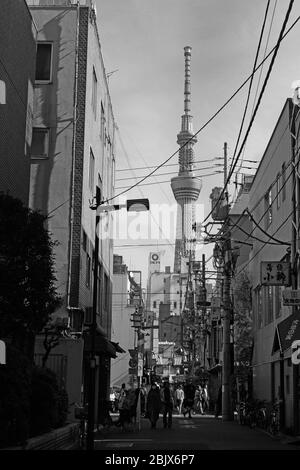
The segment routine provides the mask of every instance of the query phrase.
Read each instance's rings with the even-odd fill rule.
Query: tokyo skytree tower
[[[185,64],[184,104],[184,113],[181,118],[181,130],[177,136],[177,142],[180,146],[179,155],[179,169],[178,176],[171,179],[171,187],[175,198],[178,204],[177,211],[177,221],[174,268],[175,273],[181,272],[181,257],[195,259],[195,245],[191,240],[195,238],[192,227],[195,221],[195,203],[199,196],[203,182],[194,174],[194,152],[193,147],[197,140],[196,136],[193,137],[193,131],[191,111],[191,92],[190,75],[191,47],[188,46],[184,48]]]

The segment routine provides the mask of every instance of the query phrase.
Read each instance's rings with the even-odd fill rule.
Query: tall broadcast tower
[[[177,213],[177,225],[175,251],[174,270],[175,274],[181,272],[181,258],[190,258],[193,260],[195,256],[195,246],[192,240],[194,237],[192,227],[195,221],[195,205],[200,193],[202,185],[202,181],[194,175],[194,152],[193,147],[197,140],[196,136],[193,136],[192,116],[190,115],[191,107],[191,92],[190,75],[191,47],[188,46],[184,48],[185,64],[184,106],[184,113],[181,119],[181,130],[177,136],[177,142],[180,146],[179,155],[179,169],[178,176],[171,179],[171,185],[174,196],[178,204]]]

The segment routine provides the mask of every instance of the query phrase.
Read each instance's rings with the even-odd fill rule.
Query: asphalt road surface
[[[127,431],[121,431],[119,427],[113,426],[108,430],[102,430],[95,435],[95,450],[110,451],[135,451],[146,450],[148,451],[191,450],[279,450],[283,451],[300,450],[300,441],[282,436],[280,438],[271,436],[267,433],[259,429],[251,429],[247,426],[243,426],[235,422],[223,422],[221,418],[217,419],[211,416],[203,416],[195,415],[190,419],[176,414],[173,418],[173,424],[171,429],[164,429],[161,416],[158,422],[156,429],[150,429],[150,422],[142,417],[140,429],[131,429]]]

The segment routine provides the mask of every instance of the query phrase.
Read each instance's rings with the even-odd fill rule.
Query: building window
[[[85,231],[83,229],[82,243],[82,247],[85,252],[87,251],[87,235]]]
[[[270,187],[265,196],[265,215],[266,227],[268,227],[271,225],[273,216],[272,209],[272,191]]]
[[[94,189],[94,176],[95,160],[94,155],[92,151],[92,149],[90,149],[90,154],[89,171],[89,187],[91,190],[92,192]]]
[[[177,307],[177,303],[178,302],[174,301],[174,306],[175,310]]]
[[[90,285],[91,269],[91,259],[88,253],[86,255],[86,285],[89,289]]]
[[[282,196],[280,186],[280,175],[278,172],[276,182],[276,197],[277,205],[277,209],[279,209],[281,205],[281,198]]]
[[[282,165],[282,201],[285,201],[286,197],[286,170],[285,161]]]
[[[102,101],[101,102],[101,114],[100,131],[100,137],[103,143],[105,143],[105,116],[104,109]]]
[[[96,73],[94,67],[93,69],[93,76],[92,81],[93,79],[92,86],[92,107],[95,119],[96,119],[97,115],[97,78]]]
[[[153,308],[156,308],[156,301],[153,301]]]
[[[51,82],[52,68],[52,43],[41,42],[37,43],[36,62],[36,68],[35,81],[39,83],[47,83]]]
[[[49,154],[49,129],[45,128],[33,128],[32,136],[31,151],[31,158],[35,158],[42,159],[48,158]]]

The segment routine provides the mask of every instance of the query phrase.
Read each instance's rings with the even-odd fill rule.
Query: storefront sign
[[[300,340],[297,340],[293,342],[291,346],[292,350],[291,360],[294,365],[299,365],[300,363]]]
[[[261,284],[270,286],[275,285],[282,286],[286,286],[290,285],[290,264],[287,262],[270,261],[266,262],[261,262]]]
[[[288,306],[295,306],[300,305],[300,290],[289,290],[287,289],[282,292],[283,304],[283,305]]]

